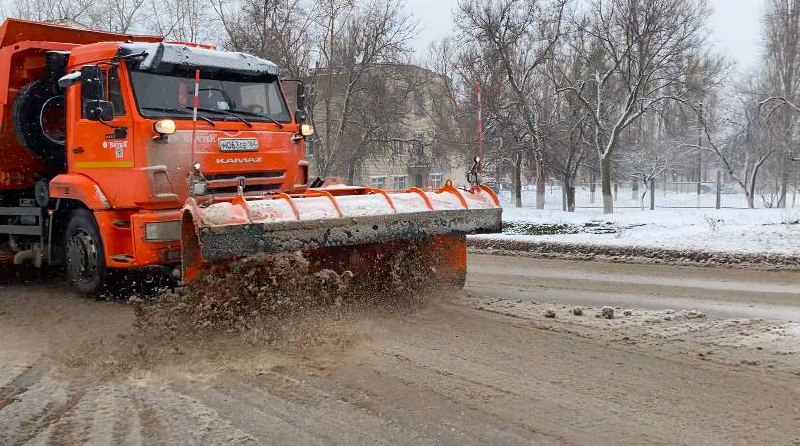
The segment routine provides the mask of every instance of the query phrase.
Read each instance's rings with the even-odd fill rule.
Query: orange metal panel
[[[164,41],[162,36],[148,36],[129,34],[125,34],[94,30],[80,29],[59,25],[28,21],[17,19],[6,19],[0,27],[0,48],[28,40],[81,44],[87,44],[108,41],[122,41],[131,40],[135,41],[156,42]]]
[[[117,262],[112,259],[115,255],[124,254],[133,254],[132,240],[129,229],[122,228],[115,225],[115,221],[127,221],[130,217],[131,212],[121,211],[109,211],[99,210],[94,212],[94,216],[98,226],[103,245],[106,262],[108,266],[113,268],[130,266],[126,263]]]
[[[132,268],[179,263],[180,241],[145,241],[145,223],[172,221],[180,220],[180,215],[178,211],[170,212],[149,212],[137,213],[132,210],[100,210],[94,212],[103,242],[104,252],[107,265],[113,268]]]
[[[174,263],[176,264],[180,262],[179,256],[181,245],[181,241],[149,241],[145,240],[145,223],[176,221],[181,221],[181,216],[180,211],[176,210],[175,211],[155,212],[142,212],[131,215],[131,232],[134,260],[124,267],[138,267]]]
[[[59,198],[76,200],[82,203],[90,209],[97,210],[110,209],[110,204],[106,195],[98,184],[88,177],[77,173],[67,173],[55,176],[50,182],[50,194],[52,198]]]

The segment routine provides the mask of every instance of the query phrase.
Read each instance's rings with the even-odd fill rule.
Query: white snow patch
[[[608,246],[637,247],[747,253],[768,253],[788,255],[800,255],[800,209],[681,209],[633,210],[607,215],[596,209],[585,209],[572,213],[554,210],[538,210],[530,208],[503,207],[503,221],[508,222],[549,225],[564,224],[581,227],[607,222],[618,228],[617,232],[608,234],[586,233],[543,235],[500,234],[476,236],[482,238],[599,245]]]
[[[95,193],[97,198],[105,209],[109,209],[111,206],[107,198],[100,188],[97,184],[94,185]]]

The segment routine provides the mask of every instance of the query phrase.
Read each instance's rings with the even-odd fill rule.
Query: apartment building
[[[328,79],[328,72],[322,71],[316,73],[315,85],[312,99],[314,103],[313,119],[318,134],[309,141],[307,152],[312,175],[319,175],[323,163],[328,162],[327,178],[375,188],[398,189],[413,187],[436,189],[449,180],[456,185],[466,185],[466,171],[469,166],[463,148],[454,147],[443,138],[441,120],[450,118],[438,108],[448,97],[445,80],[429,70],[417,66],[391,64],[373,68],[367,84],[375,86],[373,95],[359,98],[367,103],[362,112],[352,114],[351,120],[357,122],[349,127],[353,130],[340,145],[350,144],[338,154],[317,150],[325,145],[327,127],[336,132],[341,119],[326,119],[326,109],[331,109],[331,115],[341,110],[347,75],[335,73],[333,79]],[[358,120],[359,115],[376,121],[372,128],[368,122],[361,125]],[[329,89],[332,93],[328,99],[325,95]]]

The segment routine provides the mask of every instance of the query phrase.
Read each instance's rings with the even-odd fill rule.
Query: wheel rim
[[[45,101],[39,114],[39,124],[45,137],[52,142],[61,145],[65,144],[66,138],[66,124],[64,110],[64,96],[54,96]]]
[[[98,275],[98,253],[97,246],[94,239],[85,229],[79,228],[75,232],[70,238],[67,245],[67,266],[71,279],[77,283],[87,283],[93,281]]]

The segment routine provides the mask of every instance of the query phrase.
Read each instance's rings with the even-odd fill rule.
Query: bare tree
[[[613,200],[611,184],[613,158],[620,144],[620,135],[629,126],[646,113],[672,100],[683,101],[685,76],[680,68],[684,59],[701,46],[707,33],[705,25],[709,12],[704,0],[592,0],[585,20],[577,21],[575,32],[586,33],[590,42],[589,51],[584,53],[584,61],[590,68],[592,75],[573,85],[565,86],[563,90],[573,93],[589,112],[593,127],[592,143],[600,161],[604,212],[613,213]]]
[[[54,21],[63,20],[70,21],[83,26],[88,26],[92,25],[89,12],[94,4],[94,0],[10,0],[9,16],[18,18],[37,21]]]
[[[630,174],[634,182],[642,185],[641,193],[638,197],[644,210],[645,205],[644,201],[648,192],[655,193],[650,188],[651,182],[679,166],[685,157],[689,155],[690,151],[678,151],[674,149],[682,145],[677,141],[669,139],[660,140],[649,138],[644,134],[644,138],[631,139],[630,146],[626,152],[626,156],[621,168]]]
[[[397,161],[401,159],[414,159],[420,164],[428,162],[424,159],[433,147],[431,142],[423,137],[415,137],[407,134],[403,121],[408,112],[408,105],[421,90],[424,79],[419,78],[416,67],[387,65],[373,71],[361,81],[361,87],[353,94],[352,109],[349,117],[350,129],[342,138],[338,159],[343,162],[331,164],[331,168],[336,172],[344,173],[347,184],[354,184],[364,163],[369,159]],[[399,142],[402,151],[395,151],[393,146]]]
[[[724,170],[744,191],[748,207],[755,208],[757,180],[765,164],[776,153],[775,132],[770,130],[770,121],[763,119],[761,109],[764,103],[759,101],[750,91],[740,91],[726,113],[715,122],[711,121],[707,115],[698,113],[701,126],[703,144],[688,144],[695,149],[709,152],[715,155]],[[750,90],[757,89],[751,85],[756,81],[750,78]]]
[[[323,136],[318,142],[316,153],[317,168],[321,176],[330,175],[337,164],[348,162],[342,153],[348,149],[347,142],[360,128],[359,122],[354,120],[354,114],[358,106],[365,103],[358,100],[359,94],[365,91],[364,83],[375,70],[383,70],[386,64],[404,62],[410,53],[408,43],[415,34],[416,23],[404,10],[403,0],[384,0],[355,5],[338,0],[330,0],[320,6],[321,12],[317,19],[322,28],[321,36],[325,36],[318,49],[320,61],[313,77],[314,99],[310,104],[309,115],[317,127],[322,129]]]
[[[312,38],[314,13],[307,3],[301,0],[244,0],[240,1],[226,0],[211,0],[214,10],[225,33],[223,37],[224,46],[231,50],[249,53],[271,60],[285,70],[288,77],[301,78],[307,74],[314,45]]]
[[[575,188],[578,175],[590,147],[587,135],[590,129],[588,113],[576,97],[558,89],[563,85],[572,85],[587,76],[587,67],[583,62],[581,54],[585,51],[586,42],[584,33],[566,33],[560,46],[554,51],[554,55],[547,63],[548,78],[543,90],[547,92],[542,98],[545,109],[549,109],[547,131],[543,139],[546,143],[548,166],[561,180],[566,200],[565,209],[570,212],[575,211]]]
[[[537,103],[540,96],[543,67],[561,36],[561,29],[566,0],[547,2],[536,0],[462,0],[459,4],[459,17],[457,22],[463,39],[480,47],[482,56],[502,72],[509,92],[503,98],[506,104],[500,103],[492,112],[501,116],[506,128],[510,130],[516,127],[515,138],[521,142],[514,147],[528,147],[535,157],[537,169],[537,208],[543,208],[547,161],[544,147],[541,111],[541,104]],[[518,150],[514,155],[513,192],[516,206],[521,206],[521,182],[524,151]]]
[[[765,53],[763,69],[765,82],[763,94],[780,100],[783,105],[800,103],[800,2],[793,0],[767,0],[766,11],[763,22],[764,26],[763,36]],[[780,197],[777,205],[783,208],[786,204],[786,190],[792,162],[787,162],[795,157],[797,109],[790,107],[781,107],[772,110],[769,119],[776,134],[778,147],[786,162],[780,163]]]
[[[145,0],[108,0],[104,1],[90,0],[12,0],[11,8],[11,16],[35,21],[60,22],[90,28],[122,33],[133,32],[135,25],[141,25],[143,17],[143,8]],[[143,25],[136,31],[145,31]]]
[[[142,19],[142,14],[145,0],[105,0],[101,2],[94,2],[88,12],[91,22],[92,27],[120,33],[127,33],[132,32],[132,27]]]
[[[217,23],[210,0],[147,0],[144,11],[146,27],[158,34],[174,40],[185,42],[215,42],[221,39],[221,35],[216,34]]]
[[[455,43],[450,37],[431,44],[426,66],[438,77],[435,81],[427,84],[428,95],[433,99],[429,116],[435,132],[437,141],[437,159],[447,159],[449,163],[459,163],[466,170],[469,166],[467,162],[477,154],[477,96],[474,90],[475,78],[485,77],[476,73],[480,68],[469,62],[469,58]],[[486,154],[490,139],[484,131],[484,160],[493,157],[494,153]],[[491,135],[491,129],[487,134]]]
[[[451,120],[458,123],[460,139],[454,140],[451,147],[464,147],[461,151],[466,168],[471,167],[472,161],[477,152],[478,134],[478,110],[482,109],[481,138],[484,153],[481,168],[498,190],[502,185],[502,178],[510,170],[510,174],[514,181],[514,198],[518,203],[521,199],[520,190],[521,176],[516,174],[522,170],[522,162],[525,155],[530,153],[530,145],[524,141],[526,131],[519,126],[507,99],[510,91],[503,71],[494,60],[483,53],[485,49],[473,43],[462,43],[457,50],[447,45],[440,50],[449,57],[443,57],[437,66],[437,71],[444,76],[455,78],[455,84],[450,93],[453,99],[452,115],[445,118],[444,122]],[[478,96],[478,88],[482,94]]]

